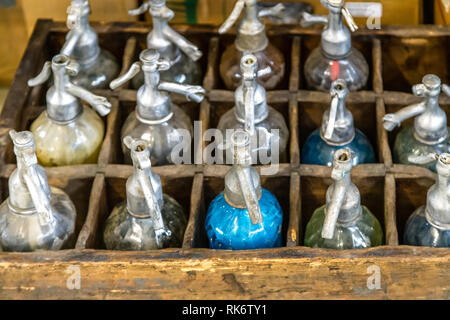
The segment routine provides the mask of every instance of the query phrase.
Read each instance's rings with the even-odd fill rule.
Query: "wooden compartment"
[[[204,226],[205,215],[210,201],[223,189],[223,179],[230,167],[225,165],[210,165],[203,162],[201,154],[206,142],[194,143],[192,164],[157,166],[152,169],[162,177],[164,191],[175,197],[185,208],[189,219],[181,248],[136,252],[105,250],[102,240],[103,223],[113,207],[125,197],[124,183],[132,172],[132,167],[124,164],[120,141],[120,130],[124,120],[136,104],[136,92],[126,85],[113,91],[100,89],[96,92],[108,97],[114,106],[106,119],[106,133],[97,164],[46,168],[50,183],[65,188],[74,199],[80,212],[76,245],[70,250],[23,253],[0,253],[0,298],[60,298],[245,299],[341,299],[450,298],[450,249],[403,246],[402,241],[404,223],[415,208],[423,204],[428,187],[435,182],[435,174],[425,169],[392,163],[389,133],[384,130],[381,120],[385,113],[418,100],[411,93],[410,84],[421,80],[422,72],[435,72],[448,82],[448,60],[428,59],[413,80],[401,78],[400,74],[413,64],[398,64],[392,67],[395,41],[408,44],[407,38],[425,39],[418,48],[405,46],[403,54],[411,55],[412,62],[418,54],[432,52],[441,57],[448,53],[450,27],[384,27],[380,30],[360,30],[354,34],[354,44],[365,55],[370,67],[370,78],[365,90],[350,93],[347,102],[355,118],[355,123],[370,139],[377,153],[377,163],[360,165],[352,170],[352,180],[360,189],[362,201],[382,222],[386,245],[368,249],[338,251],[303,247],[304,229],[314,209],[324,204],[326,190],[330,183],[331,168],[300,164],[300,149],[309,133],[320,125],[322,114],[330,101],[329,93],[306,90],[303,73],[303,65],[308,55],[320,40],[320,29],[303,29],[298,26],[267,26],[268,36],[282,51],[286,59],[286,77],[277,89],[267,91],[268,102],[284,115],[290,131],[288,161],[280,164],[275,175],[262,175],[262,185],[276,194],[284,213],[283,248],[241,251],[208,250]],[[27,128],[30,120],[37,116],[45,104],[45,87],[28,88],[25,81],[37,74],[45,61],[58,51],[67,31],[64,23],[39,20],[18,70],[0,118],[0,158],[1,200],[7,197],[7,180],[15,166],[8,130]],[[226,45],[233,42],[233,31],[219,37],[216,28],[199,25],[195,26],[179,25],[174,28],[199,45],[204,52],[201,62],[204,74],[203,85],[208,95],[201,104],[187,103],[183,97],[173,96],[173,101],[181,105],[194,120],[201,120],[202,132],[217,125],[220,116],[234,104],[234,93],[225,89],[218,75],[220,57]],[[150,27],[143,23],[93,23],[101,43],[120,60],[124,73],[136,59]],[[80,268],[82,284],[80,290],[69,290],[66,285],[68,268],[75,265]],[[380,267],[381,288],[372,290],[367,285],[370,266]],[[450,98],[441,96],[442,105],[448,110]],[[263,166],[255,166],[262,173]]]
[[[421,83],[422,77],[426,74],[435,74],[440,77],[443,83],[449,83],[450,79],[450,38],[437,36],[436,37],[410,36],[406,33],[403,37],[387,37],[383,44],[383,74],[385,90],[411,92],[412,85]]]

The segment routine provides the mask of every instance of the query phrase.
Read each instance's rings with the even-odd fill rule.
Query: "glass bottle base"
[[[4,251],[25,252],[40,250],[57,250],[69,248],[75,240],[74,229],[75,231],[76,210],[74,205],[66,193],[60,189],[51,187],[51,205],[53,217],[56,223],[50,228],[41,227],[37,213],[29,214],[20,214],[12,212],[9,208],[7,200],[3,202],[0,207],[0,246]]]
[[[267,190],[263,188],[261,197],[259,203],[263,220],[262,224],[252,224],[247,209],[235,208],[229,205],[225,199],[223,192],[214,198],[209,206],[205,222],[206,231],[211,249],[227,249],[238,250],[268,248],[280,247],[282,244],[281,232],[283,215],[280,205],[274,195]]]
[[[324,56],[320,47],[314,49],[306,61],[304,69],[307,86],[310,88],[322,91],[329,92],[332,82],[338,79],[342,79],[346,81],[348,89],[351,91],[356,91],[362,89],[367,83],[369,72],[369,67],[363,55],[353,47],[348,57],[337,60],[333,60]]]
[[[131,164],[131,161],[129,149],[123,143],[124,136],[130,136],[135,139],[141,139],[147,141],[150,152],[150,158],[153,166],[181,163],[183,159],[189,160],[193,163],[191,148],[191,140],[184,141],[185,138],[192,139],[193,135],[192,123],[188,115],[182,109],[173,104],[173,115],[171,119],[164,123],[152,125],[140,122],[136,117],[135,110],[130,114],[122,127],[121,134],[122,148],[125,159],[125,163]],[[185,146],[187,154],[183,154],[184,149],[180,150],[180,154],[174,154],[176,160],[172,156],[172,152],[176,146]]]
[[[92,163],[96,163],[102,144],[104,135],[104,121],[90,108],[83,105],[83,111],[76,119],[67,124],[59,124],[50,119],[45,111],[32,123],[30,130],[34,135],[36,146],[36,154],[40,164],[44,166],[59,166]]]
[[[266,119],[255,124],[255,136],[257,141],[251,143],[256,147],[252,152],[252,156],[256,161],[253,163],[262,164],[274,164],[278,161],[278,163],[287,162],[287,152],[286,148],[289,137],[289,131],[283,116],[276,110],[268,105],[269,113]],[[240,129],[244,129],[244,124],[236,119],[235,111],[235,107],[225,113],[220,119],[217,128],[222,132],[222,136],[225,144],[227,141],[227,130]],[[224,151],[223,159],[223,163],[232,164],[232,153],[229,149]],[[272,154],[273,151],[278,153],[278,159],[276,159]],[[278,150],[276,150],[274,146],[278,143]],[[278,130],[278,135],[276,135],[274,130]],[[227,151],[229,159],[227,159]]]
[[[364,206],[362,206],[362,213],[360,218],[351,226],[342,226],[337,224],[334,231],[333,239],[324,239],[321,235],[325,217],[325,205],[315,210],[310,220],[307,225],[305,233],[305,246],[316,248],[341,249],[350,249],[365,248],[383,245],[383,232],[380,224],[377,218]]]
[[[422,206],[415,211],[409,218],[406,224],[404,235],[404,240],[405,244],[415,246],[443,247],[450,247],[450,230],[442,230],[437,228],[430,224],[426,218],[425,213],[425,206]]]
[[[283,78],[285,73],[285,62],[283,54],[275,47],[270,42],[265,50],[252,53],[256,56],[258,63],[258,70],[261,70],[265,69],[269,71],[262,76],[258,77],[258,82],[265,88],[269,90],[276,88]],[[240,85],[242,81],[241,76],[240,63],[243,53],[235,48],[234,43],[226,49],[221,58],[220,65],[220,75],[227,89],[234,90]]]
[[[160,72],[160,81],[173,82],[186,85],[201,85],[202,79],[202,72],[200,62],[191,60],[188,56],[181,52],[181,56],[180,60],[173,64],[168,70]],[[131,84],[134,89],[139,89],[144,83],[144,74],[141,70],[132,80]]]
[[[436,173],[436,161],[434,160],[425,164],[421,164],[411,161],[410,157],[425,156],[431,153],[450,153],[450,137],[441,143],[434,145],[425,144],[417,140],[414,135],[415,130],[413,125],[408,125],[398,133],[394,143],[393,158],[395,163],[414,165],[426,168]]]
[[[152,218],[136,218],[129,214],[125,201],[114,208],[112,212],[106,221],[103,235],[105,245],[108,250],[127,250],[131,251],[140,250],[154,250],[158,249],[156,242]],[[177,201],[168,195],[163,194],[164,205],[162,207],[161,212],[163,220],[166,226],[171,232],[171,237],[167,238],[163,245],[164,248],[175,247],[181,247],[187,223],[186,217],[183,209]]]
[[[367,137],[359,130],[355,128],[355,136],[351,142],[345,145],[339,146],[330,145],[325,141],[322,138],[320,134],[320,129],[316,129],[307,139],[301,151],[301,163],[328,166],[333,166],[333,156],[335,151],[344,148],[349,148],[355,153],[355,157],[353,159],[353,166],[365,163],[375,163],[375,153]]]
[[[95,89],[109,89],[110,82],[116,78],[120,71],[118,62],[114,55],[113,55],[108,51],[101,49],[100,54],[98,57],[96,62],[91,66],[85,69],[81,68],[77,75],[71,78],[72,83],[81,87],[87,90],[91,91]]]

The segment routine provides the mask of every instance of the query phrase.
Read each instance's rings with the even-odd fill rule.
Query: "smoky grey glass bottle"
[[[247,54],[242,57],[241,62],[242,84],[235,90],[235,106],[224,114],[220,119],[217,128],[221,130],[224,143],[227,144],[230,138],[230,133],[237,129],[245,129],[250,133],[252,141],[251,145],[252,153],[252,157],[256,163],[267,164],[270,160],[273,164],[277,159],[274,158],[278,155],[278,160],[283,162],[287,161],[287,153],[286,148],[289,136],[289,131],[282,114],[267,104],[266,97],[266,92],[263,86],[257,81],[258,65],[256,56],[252,54]]]
[[[151,164],[148,146],[145,140],[136,140],[128,136],[124,139],[124,143],[131,149],[134,171],[132,176],[128,178],[126,185],[126,202],[118,204],[113,210],[106,221],[103,235],[106,248],[112,250],[151,250],[172,247],[181,247],[187,222],[184,210],[176,200],[168,195],[162,193],[162,189],[160,177],[151,171]]]

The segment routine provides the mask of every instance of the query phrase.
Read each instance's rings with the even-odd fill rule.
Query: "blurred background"
[[[0,110],[9,87],[35,24],[37,18],[46,18],[58,21],[65,21],[67,8],[71,0],[0,0]],[[350,0],[346,2],[377,2],[382,4],[383,8],[381,24],[399,24],[406,25],[429,24],[450,25],[450,0],[383,0],[379,1]],[[225,19],[233,8],[235,0],[168,0],[167,5],[176,13],[172,23],[205,24],[220,25]],[[128,15],[127,11],[139,6],[143,1],[139,0],[90,0],[92,12],[90,21],[149,21],[149,15],[136,18]],[[283,2],[303,2],[312,5],[315,13],[322,14],[328,13],[320,4],[320,0],[286,0]],[[358,23],[364,25],[365,21],[361,18]]]

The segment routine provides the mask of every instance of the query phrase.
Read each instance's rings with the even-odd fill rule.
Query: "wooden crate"
[[[117,91],[101,90],[97,92],[109,97],[114,107],[106,119],[106,135],[97,164],[46,168],[50,184],[61,187],[71,195],[78,209],[77,238],[71,250],[22,253],[0,253],[0,298],[8,299],[27,298],[69,298],[236,299],[309,299],[322,298],[343,299],[450,298],[450,249],[402,246],[403,228],[407,218],[415,208],[425,203],[427,188],[434,183],[435,175],[426,169],[392,163],[391,146],[395,132],[389,135],[383,128],[381,119],[386,112],[420,100],[411,94],[411,85],[420,81],[425,72],[438,74],[447,84],[450,79],[450,28],[430,26],[410,27],[385,27],[381,30],[360,30],[354,34],[354,45],[362,51],[370,65],[370,81],[365,90],[349,94],[348,104],[354,115],[356,126],[365,132],[377,150],[378,163],[355,166],[352,172],[352,179],[360,189],[363,203],[371,209],[384,226],[386,245],[368,249],[338,251],[303,247],[303,235],[306,224],[314,209],[324,203],[326,190],[330,183],[331,168],[300,164],[300,150],[308,134],[320,124],[322,113],[329,103],[329,93],[306,90],[302,67],[308,54],[320,41],[320,29],[302,29],[297,26],[270,26],[268,30],[269,37],[285,54],[287,69],[286,79],[275,90],[267,92],[268,102],[282,113],[289,126],[290,134],[288,162],[280,164],[279,172],[273,176],[262,176],[262,185],[276,194],[284,211],[283,248],[245,251],[224,251],[208,249],[204,228],[205,209],[214,196],[223,189],[223,178],[229,167],[203,164],[162,166],[152,169],[162,177],[164,191],[173,196],[186,208],[189,218],[182,248],[139,252],[107,251],[102,242],[102,230],[105,219],[115,205],[125,197],[125,182],[133,167],[121,164],[123,157],[120,148],[119,134],[122,123],[135,104],[135,91],[125,87]],[[23,57],[0,118],[0,163],[1,201],[8,196],[7,181],[15,167],[12,146],[8,133],[9,129],[23,130],[45,109],[45,86],[29,88],[26,81],[38,73],[43,63],[59,50],[66,31],[65,24],[46,20],[39,20]],[[225,46],[233,41],[233,33],[219,37],[214,27],[178,25],[176,29],[198,44],[205,54],[202,60],[207,97],[199,106],[174,97],[194,120],[202,120],[203,130],[216,125],[220,115],[233,105],[233,92],[226,90],[218,76],[218,60]],[[122,60],[122,73],[135,61],[149,28],[145,23],[116,23],[94,24],[102,45]],[[67,282],[74,265],[80,269],[81,289],[68,289]],[[369,285],[378,269],[381,282],[379,288]],[[450,98],[441,95],[441,104],[446,111],[450,111]],[[203,146],[199,143],[193,152],[199,155]]]

